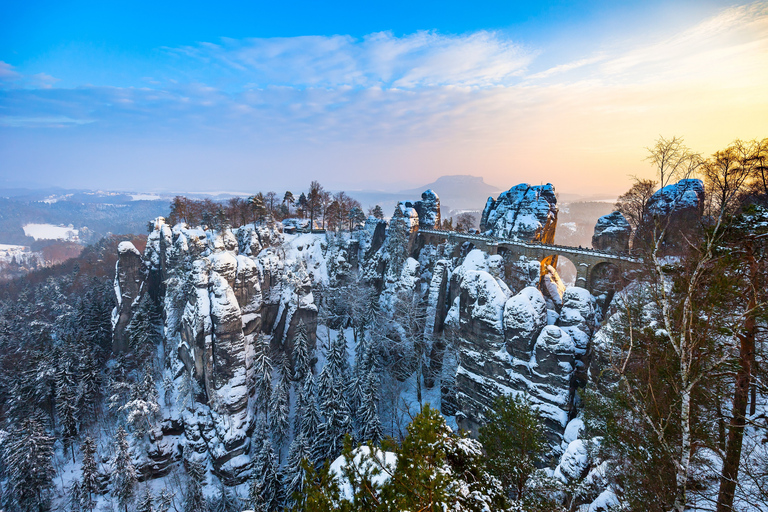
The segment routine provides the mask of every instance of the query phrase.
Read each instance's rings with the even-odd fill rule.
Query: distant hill
[[[467,175],[451,175],[440,177],[435,181],[418,188],[402,191],[403,200],[419,199],[422,192],[428,189],[434,190],[441,199],[441,208],[456,210],[482,210],[489,196],[496,196],[502,191],[499,187],[485,183],[482,177]]]

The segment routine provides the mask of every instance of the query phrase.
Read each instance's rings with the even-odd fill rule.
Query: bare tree
[[[649,200],[656,191],[658,183],[654,180],[646,179],[642,179],[635,177],[634,182],[630,189],[619,197],[614,205],[615,210],[622,213],[634,231],[642,224]]]

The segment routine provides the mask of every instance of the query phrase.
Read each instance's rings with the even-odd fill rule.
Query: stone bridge
[[[483,250],[491,254],[496,254],[514,257],[524,256],[528,259],[541,261],[543,265],[556,263],[556,257],[561,256],[566,258],[573,263],[577,270],[576,285],[592,291],[594,273],[605,266],[611,266],[619,270],[621,276],[627,270],[638,269],[641,265],[641,260],[626,254],[620,254],[585,248],[554,245],[531,242],[530,243],[478,234],[463,233],[429,229],[419,229],[417,236],[424,238],[424,243],[435,244],[445,241],[455,243],[469,242],[476,248]]]

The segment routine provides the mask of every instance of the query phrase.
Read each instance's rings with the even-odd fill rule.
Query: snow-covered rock
[[[425,191],[421,194],[422,200],[414,202],[414,207],[418,214],[420,227],[432,229],[439,229],[441,224],[440,200],[438,196],[433,190],[430,189]]]
[[[683,179],[676,183],[665,186],[654,194],[648,201],[644,222],[638,229],[633,247],[649,243],[659,230],[655,225],[666,226],[662,243],[662,251],[667,254],[677,252],[687,247],[686,234],[699,228],[704,209],[704,191],[703,182],[698,179]]]
[[[496,201],[490,196],[482,213],[480,225],[480,231],[493,236],[523,241],[540,241],[544,243],[554,243],[557,215],[557,201],[554,188],[551,184],[536,186],[531,186],[527,184],[520,184],[499,195]]]
[[[113,332],[113,343],[112,348],[114,352],[125,352],[128,348],[128,340],[125,330],[131,319],[132,308],[140,297],[144,277],[142,256],[131,242],[123,241],[118,246],[118,260],[116,264],[116,273],[114,281],[114,286],[117,302],[112,314]]]
[[[507,300],[504,310],[504,330],[507,342],[507,349],[512,356],[522,359],[529,359],[532,348],[532,341],[536,339],[547,322],[547,315],[546,304],[540,291],[531,287],[527,287],[520,292]]]
[[[595,249],[616,252],[627,252],[629,249],[629,242],[632,230],[630,225],[622,213],[615,211],[599,218],[595,226],[592,241],[592,247]]]
[[[589,465],[589,455],[585,442],[580,439],[576,439],[568,444],[567,448],[554,472],[554,476],[563,482],[568,483],[579,480],[585,473]]]
[[[562,307],[556,323],[562,330],[569,334],[574,343],[575,353],[580,355],[585,353],[595,326],[595,300],[588,290],[578,287],[570,287],[564,292]]]

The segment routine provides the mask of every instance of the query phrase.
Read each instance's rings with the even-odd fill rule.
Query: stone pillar
[[[576,286],[589,289],[589,284],[590,265],[586,263],[579,263],[577,266]]]

